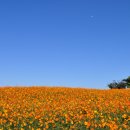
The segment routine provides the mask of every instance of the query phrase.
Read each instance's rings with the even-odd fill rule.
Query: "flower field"
[[[18,130],[130,130],[130,89],[110,90],[96,90],[92,89],[72,88],[63,88],[53,87],[55,88],[47,87],[18,87],[6,87],[4,88],[0,88],[0,130],[13,130],[11,129]]]

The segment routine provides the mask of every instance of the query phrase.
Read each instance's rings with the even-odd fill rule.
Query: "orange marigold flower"
[[[91,123],[90,122],[86,122],[85,120],[84,124],[88,129],[91,125]]]
[[[124,118],[127,118],[127,114],[123,114],[122,117],[122,118],[126,119]]]

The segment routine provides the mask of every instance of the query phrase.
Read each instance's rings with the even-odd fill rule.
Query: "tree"
[[[130,89],[130,76],[126,79],[121,80],[124,81],[126,84],[128,89],[129,87]]]
[[[108,84],[108,86],[110,89],[117,88],[117,82],[115,81],[111,82],[113,83]]]
[[[111,89],[125,89],[127,85],[124,81],[120,81],[120,82],[113,81],[112,83],[108,84],[108,87]]]
[[[120,81],[122,82],[118,82],[117,87],[119,89],[123,89],[124,88],[125,89],[127,85],[124,81]]]

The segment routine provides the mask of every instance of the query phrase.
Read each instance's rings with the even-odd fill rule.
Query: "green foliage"
[[[121,89],[126,88],[127,84],[123,81],[119,82],[113,81],[112,83],[108,84],[108,87],[111,89]]]
[[[129,75],[127,79],[123,79],[123,80],[126,84],[128,89],[129,87],[130,89],[130,77]]]
[[[130,88],[130,76],[127,77],[129,78],[123,79],[123,80],[119,82],[113,81],[112,83],[108,84],[108,87],[111,89],[119,89],[126,88]]]
[[[110,89],[117,88],[117,82],[115,81],[111,82],[113,83],[108,84],[108,86]]]

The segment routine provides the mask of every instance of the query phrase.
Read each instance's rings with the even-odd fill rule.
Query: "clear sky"
[[[61,86],[79,87],[100,88],[107,88],[107,84],[115,80],[120,80],[130,75],[130,0],[1,0],[0,3],[0,86],[13,85],[38,85]]]

